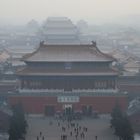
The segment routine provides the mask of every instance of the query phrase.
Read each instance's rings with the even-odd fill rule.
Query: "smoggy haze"
[[[15,24],[20,23],[25,23],[34,18],[35,19],[39,21],[41,21],[45,19],[49,16],[66,16],[74,20],[84,19],[90,21],[88,22],[93,22],[95,19],[101,21],[105,21],[124,16],[133,15],[140,15],[140,0],[0,0],[0,21],[1,23],[5,23],[10,22]]]

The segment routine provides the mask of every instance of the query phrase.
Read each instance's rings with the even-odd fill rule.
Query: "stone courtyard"
[[[28,121],[29,127],[27,131],[26,140],[37,140],[37,136],[38,136],[38,140],[43,140],[43,136],[44,138],[44,140],[61,140],[61,135],[67,135],[67,140],[76,140],[76,138],[74,132],[74,129],[70,127],[68,127],[68,123],[67,121],[57,120],[53,118],[49,117],[43,117],[31,116],[33,117],[28,117]],[[100,116],[100,117],[96,119],[92,118],[83,118],[82,120],[78,120],[74,121],[73,122],[82,128],[79,132],[80,134],[83,128],[83,127],[87,127],[87,132],[85,132],[85,138],[81,138],[79,133],[79,136],[78,134],[77,140],[83,140],[81,139],[90,140],[96,140],[95,136],[97,136],[97,140],[118,140],[118,138],[117,137],[113,135],[113,131],[110,127],[110,120],[108,116]],[[62,132],[62,127],[64,127],[66,128],[65,133],[63,130]],[[70,136],[70,132],[72,132],[73,134],[72,136]],[[40,132],[42,133],[40,137]],[[58,125],[60,122],[60,126]]]

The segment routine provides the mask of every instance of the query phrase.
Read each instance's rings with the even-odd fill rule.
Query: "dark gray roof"
[[[108,55],[101,52],[100,51],[95,45],[94,47],[92,43],[91,45],[44,45],[40,46],[38,50],[37,50],[33,53],[24,57],[24,61],[37,62],[106,62],[113,61],[114,59],[114,58]]]
[[[113,76],[118,75],[118,71],[115,70],[110,68],[110,69],[108,68],[107,70],[106,68],[102,69],[86,70],[81,69],[79,70],[67,69],[69,70],[65,69],[60,70],[56,69],[49,69],[42,67],[26,67],[23,69],[18,71],[17,74],[20,75],[27,75],[34,76],[32,75],[45,76],[55,76],[53,75],[57,76],[61,75],[66,76],[74,76],[72,75],[79,76]]]
[[[66,17],[49,17],[46,22],[45,27],[46,28],[74,28],[75,26],[72,22],[71,20]]]

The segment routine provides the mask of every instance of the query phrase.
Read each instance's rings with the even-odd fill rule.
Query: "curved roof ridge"
[[[39,62],[49,62],[53,62],[70,61],[72,62],[95,61],[99,62],[98,61],[102,62],[109,61],[113,61],[116,59],[104,53],[99,50],[95,42],[91,44],[77,44],[73,45],[69,44],[67,45],[63,45],[45,44],[44,42],[40,42],[40,46],[37,50],[30,54],[24,56],[23,59],[24,61]]]

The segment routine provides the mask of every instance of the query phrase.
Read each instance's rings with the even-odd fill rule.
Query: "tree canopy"
[[[26,133],[27,123],[25,119],[24,111],[21,104],[16,104],[18,105],[14,105],[12,109],[13,109],[13,114],[11,118],[10,119],[9,135],[9,140],[18,140],[19,138],[23,138]]]
[[[112,119],[111,120],[111,125],[114,129],[115,131],[115,135],[117,135],[120,139],[121,140],[134,140],[134,133],[131,125],[128,119],[126,114],[124,112],[123,114],[120,107],[117,103],[116,105],[113,109],[111,115]]]

